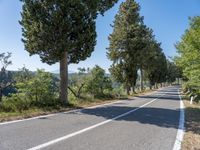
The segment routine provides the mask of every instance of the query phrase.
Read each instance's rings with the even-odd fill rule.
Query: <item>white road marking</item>
[[[84,108],[82,109],[77,109],[69,111],[64,112],[60,112],[46,115],[41,115],[36,117],[32,117],[27,119],[23,119],[11,121],[5,122],[0,123],[0,127],[2,125],[6,125],[20,122],[32,120],[39,119],[46,117],[50,117],[58,115],[63,113],[68,114],[66,113],[71,113],[81,111],[85,109],[91,109],[100,107],[105,106],[111,105],[113,104],[122,102],[122,100],[118,101],[117,101],[109,103],[98,105],[93,106]]]
[[[185,129],[184,125],[185,119],[184,104],[181,97],[179,89],[178,92],[180,100],[180,114],[179,125],[176,138],[174,145],[173,150],[181,150],[181,143],[183,140]]]
[[[77,112],[81,111],[85,109],[91,109],[100,107],[105,106],[107,106],[118,103],[123,102],[123,100],[118,100],[118,101],[107,103],[93,106],[87,107],[81,109],[77,109],[64,112],[60,112],[46,115],[42,115],[35,117],[28,118],[26,119],[22,119],[10,121],[0,123],[0,127],[2,125],[6,125],[20,122],[33,120],[38,119],[40,119],[46,117],[50,117],[58,115],[63,113],[65,114],[70,113]],[[159,92],[157,91],[156,91],[154,92]]]
[[[109,119],[100,123],[94,125],[83,129],[78,131],[64,136],[51,141],[45,143],[34,147],[27,150],[38,150],[49,146],[59,142],[67,139],[72,137],[83,133],[89,130],[91,130],[98,127],[108,123],[110,122],[118,119],[136,111],[152,103],[164,95],[166,94],[164,94],[158,97],[159,98],[154,99],[149,102],[144,104],[137,108],[122,114],[115,117],[111,119]]]

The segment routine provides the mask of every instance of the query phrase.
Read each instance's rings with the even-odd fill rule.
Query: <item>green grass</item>
[[[138,96],[138,95],[147,93],[151,91],[152,90],[146,89],[148,90],[142,92],[136,91],[139,92],[130,96],[122,95],[121,94],[120,98],[114,98],[90,99],[92,98],[84,99],[79,99],[71,98],[71,99],[68,106],[66,107],[58,106],[54,107],[50,107],[36,108],[38,107],[32,108],[27,109],[29,110],[24,110],[20,112],[19,111],[13,112],[4,112],[0,111],[0,122],[9,121],[19,119],[28,118],[37,116],[41,115],[45,115],[53,113],[66,111],[74,109],[81,108],[103,104],[113,102],[119,100],[128,99],[132,99],[133,96]]]
[[[45,115],[58,112],[68,111],[73,109],[82,108],[90,106],[99,105],[97,104],[102,104],[110,102],[117,101],[113,99],[105,100],[107,99],[100,100],[102,99],[96,99],[94,100],[76,100],[70,101],[69,105],[66,107],[59,106],[55,107],[48,107],[40,108],[34,107],[36,108],[30,108],[30,109],[19,112],[20,111],[12,112],[1,112],[0,110],[0,122],[7,121],[15,120],[18,119],[34,117],[40,115]]]

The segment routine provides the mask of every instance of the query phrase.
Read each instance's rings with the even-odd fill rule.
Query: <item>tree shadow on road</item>
[[[137,108],[139,107],[120,106],[115,105],[113,106],[101,107],[93,109],[85,109],[80,111],[82,112],[71,112],[79,115],[94,115],[98,117],[102,117],[107,120],[108,119],[112,119],[120,115],[131,111],[137,109],[139,109],[129,114],[114,120],[115,121],[126,121],[134,123],[134,122],[138,122],[142,124],[148,124],[166,128],[173,128],[177,129],[179,124],[179,116],[180,112],[179,110],[167,109],[161,108],[145,107],[140,109]]]

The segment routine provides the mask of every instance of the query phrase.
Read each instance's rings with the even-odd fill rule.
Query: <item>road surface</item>
[[[126,100],[111,104],[94,108],[90,108],[77,111],[73,111],[66,113],[60,113],[49,116],[17,122],[0,124],[0,150],[24,150],[28,149],[33,150],[39,149],[46,150],[172,150],[173,148],[176,137],[179,124],[180,102],[178,91],[178,87],[166,87],[154,92],[150,95],[136,97],[132,100]]]

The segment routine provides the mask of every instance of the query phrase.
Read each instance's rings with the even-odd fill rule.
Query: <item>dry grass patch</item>
[[[200,150],[200,105],[195,104],[191,105],[190,106],[189,101],[184,101],[185,107],[185,127],[186,131],[184,137],[184,139],[182,145],[182,150]]]
[[[54,113],[70,111],[71,110],[82,108],[94,106],[102,104],[104,104],[118,101],[116,100],[104,100],[84,101],[78,101],[77,99],[77,101],[73,103],[66,107],[61,107],[53,108],[51,107],[42,109],[40,108],[31,108],[31,109],[20,112],[0,112],[0,122],[2,122],[16,120],[28,118],[34,117],[42,115],[46,115]]]
[[[27,110],[20,112],[0,112],[0,122],[2,122],[16,120],[27,118],[35,117],[37,116],[50,114],[59,112],[63,112],[75,109],[89,107],[104,104],[115,102],[119,100],[129,99],[130,100],[134,100],[134,96],[145,95],[151,94],[152,93],[157,90],[149,90],[148,88],[148,90],[135,94],[131,96],[124,96],[119,99],[103,99],[85,100],[75,100],[71,101],[69,106],[65,107],[59,107],[53,108],[51,107],[42,109],[40,108],[31,108]]]

